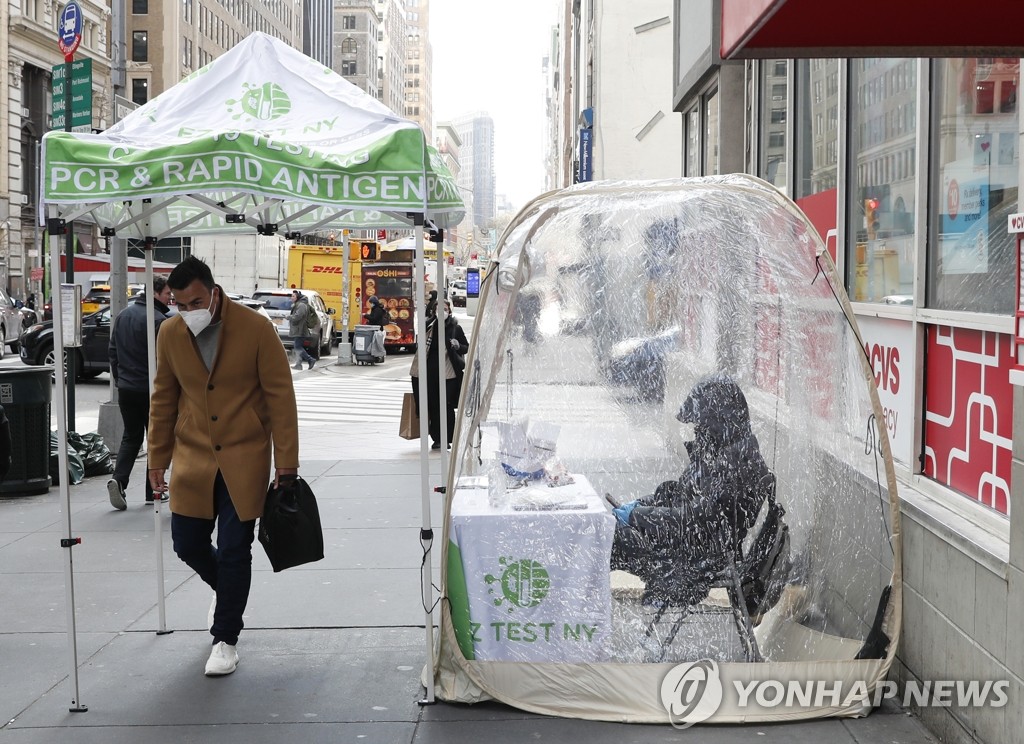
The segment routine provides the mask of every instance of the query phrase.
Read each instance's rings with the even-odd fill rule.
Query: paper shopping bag
[[[414,396],[412,392],[404,393],[400,425],[400,429],[399,433],[400,437],[410,440],[418,439],[420,435],[420,425],[419,418],[416,414],[416,409]]]

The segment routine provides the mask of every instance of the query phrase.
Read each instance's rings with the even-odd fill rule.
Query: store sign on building
[[[592,180],[592,138],[593,130],[588,128],[581,128],[579,131],[579,144],[578,165],[577,182],[587,182]]]
[[[913,369],[914,352],[912,323],[904,321],[869,317],[858,317],[857,321],[878,392],[883,414],[883,423],[891,443],[893,457],[906,465],[912,463],[912,451],[914,398]]]

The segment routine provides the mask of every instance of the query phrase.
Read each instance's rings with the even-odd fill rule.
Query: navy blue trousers
[[[234,646],[243,627],[243,616],[251,586],[252,558],[251,547],[255,532],[255,520],[240,522],[222,475],[218,472],[215,480],[213,497],[215,516],[212,520],[172,514],[171,529],[174,552],[216,592],[217,599],[214,623],[210,631],[213,636],[213,644],[222,641]],[[212,544],[212,535],[215,524],[217,528],[217,546]]]

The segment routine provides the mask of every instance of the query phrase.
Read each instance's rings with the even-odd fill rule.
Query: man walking
[[[149,391],[146,293],[142,293],[114,319],[108,347],[110,370],[118,391],[118,404],[123,424],[123,433],[112,476],[107,483],[109,501],[114,508],[124,511],[127,507],[125,491],[134,465],[142,444],[149,417],[150,397]],[[153,281],[153,294],[155,325],[156,331],[167,318],[171,293],[165,278],[157,276]],[[145,480],[145,503],[153,504],[153,493],[147,476]]]
[[[299,456],[296,403],[286,353],[270,320],[228,298],[214,281],[208,265],[191,256],[176,267],[167,278],[181,315],[166,322],[159,337],[157,374],[151,406],[149,436],[149,476],[154,492],[166,492],[165,472],[174,458],[170,487],[171,532],[174,551],[215,591],[212,625],[213,647],[204,671],[208,677],[233,673],[238,663],[237,645],[250,587],[255,520],[262,515],[273,455],[276,482],[283,476],[297,474]],[[215,549],[210,538],[216,525],[217,544]]]
[[[294,369],[301,370],[303,361],[308,363],[308,369],[312,369],[315,363],[315,358],[306,351],[304,342],[309,330],[309,314],[314,312],[309,306],[307,298],[295,289],[292,294],[292,306],[289,318],[289,329],[297,359]]]

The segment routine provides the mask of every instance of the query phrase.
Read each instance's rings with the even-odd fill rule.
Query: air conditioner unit
[[[21,194],[20,197],[20,204],[23,205],[28,205],[30,200],[29,199],[29,195],[27,194]]]
[[[22,107],[21,114],[22,118],[27,118],[30,116],[30,112],[28,107]]]

